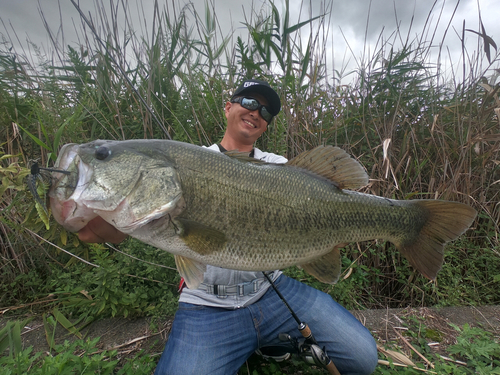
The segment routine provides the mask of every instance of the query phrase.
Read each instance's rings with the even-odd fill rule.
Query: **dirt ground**
[[[498,342],[500,342],[500,306],[485,306],[481,307],[456,307],[376,310],[353,311],[354,315],[367,327],[371,330],[379,345],[379,352],[385,343],[397,343],[398,351],[410,358],[415,352],[409,341],[404,337],[423,337],[431,348],[432,352],[447,356],[447,347],[456,343],[456,340],[460,333],[453,325],[461,327],[468,323],[471,327],[479,327],[494,334]],[[379,358],[384,357],[379,354]],[[412,330],[411,334],[407,333]]]
[[[478,326],[495,334],[496,337],[500,337],[500,306],[485,306],[481,307],[457,307],[377,310],[351,311],[372,332],[381,347],[388,342],[396,342],[402,353],[411,355],[411,345],[404,337],[404,331],[412,330],[417,334],[422,327],[435,333],[435,340],[431,340],[430,344],[434,351],[444,353],[447,346],[455,342],[458,332],[451,324],[462,327],[466,323],[472,326]],[[100,337],[99,347],[104,350],[118,350],[119,357],[124,358],[135,354],[139,349],[144,349],[153,355],[161,353],[171,326],[172,319],[154,320],[146,318],[137,319],[111,318],[97,321],[82,330],[83,337],[88,338]],[[34,346],[34,352],[49,351],[42,318],[36,317],[22,331],[23,344],[25,347]],[[76,337],[58,324],[55,334],[56,343],[61,343],[65,340],[74,341]],[[5,318],[0,317],[0,328],[5,325]]]

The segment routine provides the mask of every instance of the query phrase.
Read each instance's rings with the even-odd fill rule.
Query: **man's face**
[[[244,108],[238,103],[233,103],[227,102],[225,108],[225,113],[227,120],[227,128],[226,132],[230,132],[231,136],[240,139],[246,143],[253,143],[264,133],[267,128],[267,122],[263,119],[258,110],[252,111]],[[246,97],[251,97],[257,99],[259,103],[266,106],[269,104],[264,96],[254,93],[243,95]]]

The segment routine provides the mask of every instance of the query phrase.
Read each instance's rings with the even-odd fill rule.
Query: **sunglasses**
[[[253,111],[258,110],[262,118],[269,124],[274,117],[269,111],[267,107],[259,103],[259,101],[253,98],[249,97],[236,97],[231,100],[231,103],[236,103],[240,104],[244,108]]]

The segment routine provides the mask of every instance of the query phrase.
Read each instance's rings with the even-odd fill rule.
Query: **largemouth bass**
[[[445,243],[455,239],[470,227],[476,215],[475,209],[461,203],[435,200],[395,200],[351,191],[367,184],[368,178],[363,167],[339,147],[321,146],[300,155],[283,165],[263,163],[234,152],[223,154],[197,146],[180,142],[160,140],[98,141],[85,144],[67,144],[60,151],[55,168],[71,172],[67,174],[56,173],[49,194],[53,215],[62,226],[71,231],[78,231],[96,216],[100,216],[119,230],[146,243],[174,254],[178,269],[190,288],[195,288],[202,280],[206,264],[240,270],[267,271],[298,265],[322,282],[336,283],[342,267],[339,247],[346,243],[377,239],[387,240],[393,243],[415,268],[428,278],[434,279],[442,265]]]

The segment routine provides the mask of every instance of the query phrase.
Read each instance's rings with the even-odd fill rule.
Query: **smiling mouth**
[[[243,120],[245,123],[251,126],[253,127],[251,128],[257,128],[255,127],[257,126],[252,123],[246,120]]]

